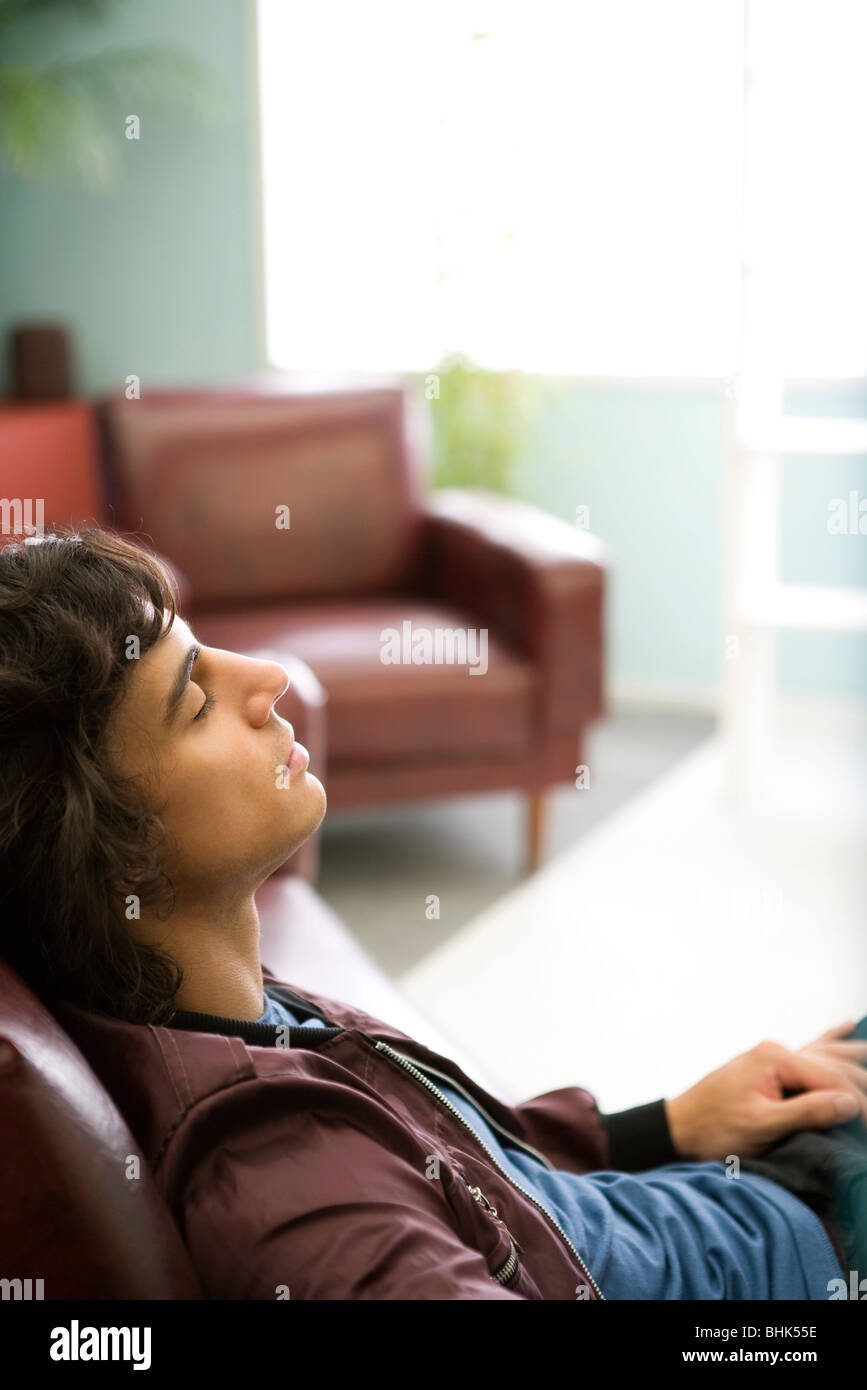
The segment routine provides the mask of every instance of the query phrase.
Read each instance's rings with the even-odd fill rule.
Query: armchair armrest
[[[530,504],[484,490],[460,488],[436,490],[425,498],[422,546],[422,581],[426,593],[473,614],[542,669],[542,719],[547,735],[565,735],[604,712],[603,665],[603,600],[608,551],[598,538]]]
[[[325,785],[326,739],[326,714],[327,694],[311,668],[298,657],[281,655],[280,661],[285,667],[290,678],[290,685],[275,707],[278,713],[292,724],[296,738],[305,746],[310,754],[310,769]],[[318,829],[280,868],[279,873],[296,873],[311,883],[315,883],[318,869]]]

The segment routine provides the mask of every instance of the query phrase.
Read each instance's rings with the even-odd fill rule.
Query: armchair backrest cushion
[[[152,546],[182,566],[196,606],[370,593],[398,588],[411,571],[422,522],[424,431],[417,403],[400,387],[382,389],[250,396],[216,392],[103,402],[101,412],[108,461],[109,497],[119,527],[129,533],[145,527]]]

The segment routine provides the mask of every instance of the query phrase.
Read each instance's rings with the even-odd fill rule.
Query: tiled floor
[[[320,877],[316,887],[388,973],[395,978],[438,948],[470,920],[523,881],[524,803],[516,794],[495,794],[422,804],[352,816],[328,812],[322,830]],[[619,809],[710,735],[714,723],[709,715],[631,711],[618,713],[597,725],[589,735],[586,754],[591,788],[579,791],[567,785],[550,794],[546,860],[554,858]],[[426,898],[435,893],[440,899],[439,921],[426,917]]]
[[[491,906],[398,982],[405,996],[518,1099],[571,1083],[586,1086],[605,1109],[616,1109],[678,1093],[730,1058],[769,1037],[797,1049],[832,1026],[867,1014],[867,970],[864,743],[832,726],[795,730],[767,753],[766,797],[750,807],[731,806],[724,794],[722,750],[717,739],[708,741],[532,878]],[[544,1045],[526,1046],[520,1019],[545,1021]]]

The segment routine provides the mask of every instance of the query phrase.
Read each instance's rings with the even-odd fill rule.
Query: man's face
[[[188,625],[177,616],[170,630],[141,658],[133,661],[127,693],[110,721],[108,749],[115,768],[125,776],[142,775],[148,788],[147,807],[159,815],[179,849],[178,860],[165,864],[181,903],[258,886],[319,826],[326,808],[326,796],[320,780],[306,770],[307,751],[298,743],[290,757],[293,727],[274,713],[273,705],[290,683],[285,669],[277,662],[252,658],[203,645],[191,664],[190,653],[198,646]],[[214,705],[206,708],[206,691]]]

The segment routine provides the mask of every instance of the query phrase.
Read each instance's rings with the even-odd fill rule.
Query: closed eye
[[[204,718],[216,702],[213,695],[205,691],[206,698],[198,713],[194,717],[194,721]]]

